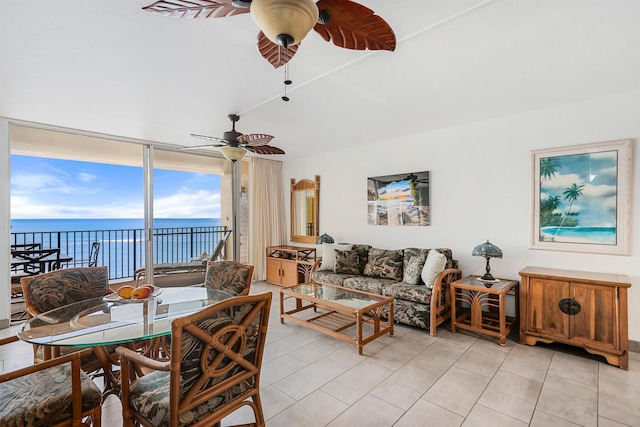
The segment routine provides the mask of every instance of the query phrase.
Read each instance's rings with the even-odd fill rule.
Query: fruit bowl
[[[162,293],[162,288],[151,285],[143,285],[151,288],[148,296],[141,298],[125,298],[121,296],[116,292],[110,294],[103,297],[104,302],[136,303],[138,303],[151,300],[156,297]],[[137,287],[133,289],[138,289]]]

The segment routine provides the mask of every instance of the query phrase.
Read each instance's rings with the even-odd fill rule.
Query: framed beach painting
[[[369,225],[410,226],[430,226],[429,171],[424,171],[374,177],[367,178],[367,217]]]
[[[631,248],[631,196],[633,140],[628,139],[532,151],[532,206],[531,247],[535,249],[625,255],[629,255]]]

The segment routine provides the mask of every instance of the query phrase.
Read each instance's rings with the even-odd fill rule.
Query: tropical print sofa
[[[313,281],[394,297],[394,318],[396,322],[415,326],[429,330],[432,336],[436,336],[436,327],[450,318],[450,291],[449,286],[451,282],[460,279],[461,275],[457,260],[454,260],[451,249],[445,248],[434,249],[444,256],[441,269],[434,273],[433,284],[425,284],[422,278],[423,269],[431,249],[409,248],[397,250],[386,250],[373,248],[369,245],[355,244],[328,245],[323,244],[323,258],[328,255],[336,258],[327,263],[320,259],[315,263],[310,277]]]

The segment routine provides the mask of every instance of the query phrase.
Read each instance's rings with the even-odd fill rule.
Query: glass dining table
[[[102,365],[109,384],[105,384],[105,393],[119,391],[119,378],[112,368],[119,362],[107,348],[114,345],[130,345],[170,335],[172,320],[194,313],[208,306],[234,296],[226,292],[203,287],[175,287],[173,288],[160,288],[154,297],[141,300],[125,300],[118,298],[116,294],[86,300],[70,304],[41,314],[25,322],[18,336],[21,340],[35,345],[78,348],[93,347]]]

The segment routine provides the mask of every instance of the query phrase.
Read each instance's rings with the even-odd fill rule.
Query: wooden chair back
[[[171,360],[163,364],[125,349],[118,348],[122,361],[122,378],[130,378],[133,367],[127,359],[144,364],[146,359],[149,367],[169,371],[169,401],[168,426],[174,427],[179,425],[179,419],[188,419],[190,426],[212,426],[231,413],[244,406],[251,406],[256,418],[256,425],[265,426],[259,392],[260,386],[259,381],[267,330],[272,294],[269,292],[261,295],[241,296],[228,299],[188,316],[173,320],[171,336]],[[149,420],[132,409],[129,382],[125,381],[122,386],[123,417],[127,427],[133,419],[145,426],[152,426],[160,422],[164,423],[166,419]],[[164,395],[153,397],[150,402],[140,401],[132,405],[144,408],[164,400]],[[162,411],[154,409],[149,415],[156,416]],[[143,394],[137,393],[138,398],[151,399]],[[134,381],[144,381],[145,377]]]

